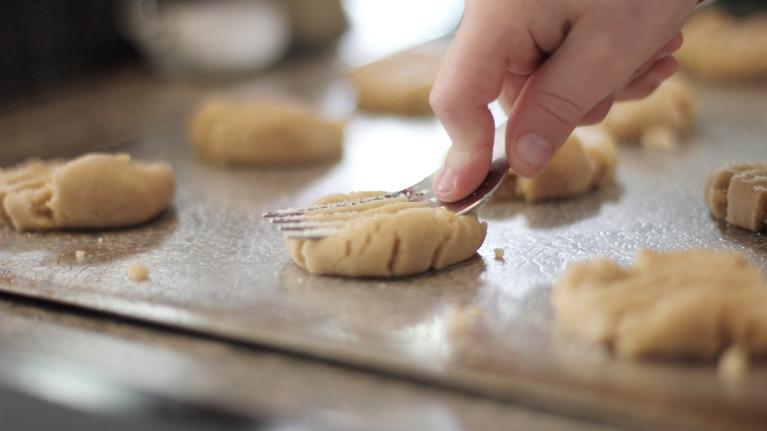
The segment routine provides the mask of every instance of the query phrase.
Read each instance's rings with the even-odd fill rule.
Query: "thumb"
[[[582,38],[576,26],[557,50],[530,77],[523,88],[509,117],[506,134],[507,152],[510,166],[518,175],[533,176],[542,170],[587,114],[602,101],[609,98],[645,59],[644,51],[655,52],[629,43],[622,43],[602,32]]]

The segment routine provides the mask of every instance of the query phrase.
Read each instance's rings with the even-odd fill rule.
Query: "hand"
[[[614,100],[635,99],[647,96],[679,68],[672,55],[682,44],[681,28],[698,0],[467,0],[464,18],[433,87],[430,102],[453,142],[445,163],[435,183],[435,193],[443,201],[456,201],[466,196],[483,181],[489,169],[493,146],[494,120],[487,106],[497,98],[509,114],[506,130],[506,144],[510,167],[519,175],[529,177],[541,171],[577,125],[596,123],[605,117]]]

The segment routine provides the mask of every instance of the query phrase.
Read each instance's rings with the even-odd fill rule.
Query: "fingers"
[[[682,46],[684,41],[683,32],[679,32],[660,50],[659,54],[664,55],[670,55],[678,51]]]
[[[504,84],[503,90],[499,101],[506,114],[510,113],[517,98],[529,76],[524,76],[509,74]],[[587,125],[599,123],[606,117],[615,99],[612,95],[601,101],[582,118],[579,125]]]
[[[487,106],[501,94],[510,63],[521,70],[538,61],[539,54],[526,32],[515,32],[509,29],[508,17],[512,16],[504,7],[508,8],[507,2],[469,2],[463,22],[447,55],[430,95],[430,102],[436,115],[441,121],[452,141],[452,146],[448,153],[444,167],[435,180],[435,194],[443,201],[456,201],[469,194],[483,181],[488,171],[492,153],[494,133],[494,120]],[[516,52],[512,62],[506,52]]]
[[[531,74],[518,74],[511,72],[507,72],[503,87],[502,92],[498,100],[504,110],[507,114],[510,113],[518,96]]]
[[[633,72],[638,65],[629,64],[618,53],[628,48],[619,44],[608,32],[595,32],[593,27],[582,30],[575,27],[557,51],[530,77],[518,98],[507,124],[507,154],[511,168],[523,176],[533,176],[541,170],[587,114],[599,104],[610,97],[616,89],[621,87],[623,80]],[[595,117],[602,116],[610,102],[604,102],[597,111]]]
[[[674,53],[681,48],[683,41],[682,33],[680,32],[662,48],[648,61],[633,74],[630,81],[633,81],[647,73],[653,66],[658,61],[671,56]]]
[[[662,82],[669,78],[679,70],[679,63],[672,57],[667,57],[656,62],[652,66],[647,72],[630,83],[616,94],[616,100],[622,101],[640,99],[648,96],[658,88]]]
[[[580,125],[587,125],[596,124],[602,121],[606,117],[610,110],[613,104],[614,100],[614,96],[609,96],[601,101],[594,107],[585,115],[584,115],[579,124]]]
[[[543,64],[531,75],[518,95],[507,125],[507,153],[511,167],[521,176],[533,176],[541,170],[579,124],[597,122],[604,118],[612,103],[614,94],[632,80],[632,76],[644,63],[648,64],[646,73],[651,72],[655,79],[670,76],[673,61],[665,58],[681,46],[682,36],[672,32],[663,44],[663,34],[644,34],[640,38],[626,29],[637,31],[655,20],[651,15],[650,8],[640,8],[642,17],[624,16],[617,20],[614,15],[626,12],[619,9],[612,10],[608,8],[595,14],[585,14],[569,32],[565,40]],[[631,87],[631,92],[640,92],[639,87]],[[629,23],[632,19],[645,24]],[[650,85],[642,80],[642,85]]]

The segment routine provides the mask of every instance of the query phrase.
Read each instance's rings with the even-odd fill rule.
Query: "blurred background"
[[[176,81],[193,79],[223,82],[255,76],[288,60],[336,51],[341,60],[350,66],[358,66],[396,51],[449,33],[457,27],[463,10],[463,0],[375,1],[353,0],[80,0],[76,2],[61,0],[29,0],[24,2],[3,2],[0,9],[0,111],[16,104],[41,99],[47,89],[89,80],[119,68],[130,66],[150,69],[159,76]],[[720,0],[718,4],[737,14],[746,14],[765,5],[763,0]]]
[[[119,0],[34,0],[0,3],[0,51],[0,135],[4,136],[0,157],[7,165],[32,157],[69,157],[87,150],[106,150],[158,127],[182,123],[197,103],[211,93],[243,98],[267,94],[303,99],[340,118],[350,114],[354,101],[342,79],[348,70],[414,45],[449,34],[457,28],[463,12],[463,0],[393,0],[384,2],[363,0]]]
[[[305,98],[309,92],[327,92],[308,96],[324,110],[342,116],[351,112],[351,96],[338,94],[346,71],[395,52],[452,33],[460,23],[464,0],[391,0],[387,1],[353,0],[93,0],[30,0],[0,3],[0,131],[5,141],[0,147],[0,157],[11,163],[35,155],[70,156],[97,141],[102,148],[158,125],[181,120],[204,95],[225,89],[230,95],[252,96],[263,92]],[[716,4],[740,16],[767,5],[761,0],[721,0]]]
[[[17,102],[39,96],[47,88],[90,78],[124,65],[147,65],[161,76],[172,79],[233,80],[267,70],[288,58],[313,55],[338,48],[340,56],[351,65],[357,65],[414,44],[446,34],[458,25],[464,3],[459,0],[386,1],[342,0],[130,0],[121,1],[83,0],[75,2],[63,0],[31,0],[23,2],[4,2],[0,7],[0,51],[0,103]]]

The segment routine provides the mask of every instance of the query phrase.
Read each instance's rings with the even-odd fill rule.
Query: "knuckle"
[[[568,127],[576,127],[587,112],[588,110],[584,108],[574,101],[566,96],[539,90],[534,93],[532,98],[534,107],[544,115],[550,117]]]
[[[611,103],[610,105],[602,109],[595,111],[593,111],[584,116],[579,125],[591,125],[599,123],[603,121],[607,116],[612,105]]]
[[[447,91],[440,86],[435,85],[432,89],[429,95],[429,104],[436,115],[441,118],[450,118],[454,116],[460,105],[459,106],[460,101],[455,97],[453,92]]]

